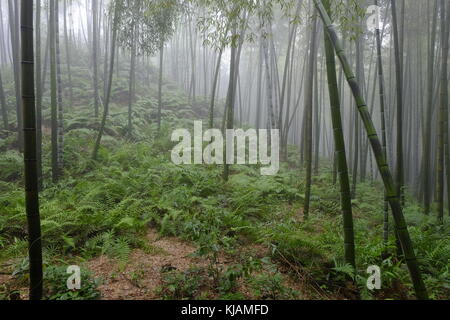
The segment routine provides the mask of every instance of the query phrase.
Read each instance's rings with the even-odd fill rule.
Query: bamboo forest
[[[90,300],[203,301],[420,300],[450,300],[450,197],[449,66],[450,0],[0,0],[0,300]],[[213,316],[214,310],[190,305],[179,314]],[[261,302],[231,315],[266,314]]]

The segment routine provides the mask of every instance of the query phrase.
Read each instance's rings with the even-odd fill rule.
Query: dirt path
[[[208,261],[201,257],[195,257],[193,253],[197,250],[193,245],[176,238],[160,237],[155,230],[149,230],[147,237],[149,244],[153,250],[146,253],[139,249],[135,250],[131,253],[126,266],[121,268],[120,263],[104,256],[99,257],[88,262],[85,266],[92,271],[94,276],[103,279],[103,283],[99,288],[102,294],[102,299],[109,300],[142,300],[161,299],[157,292],[163,283],[162,274],[161,270],[174,270],[182,272],[186,271],[192,267],[208,267]],[[254,245],[242,248],[242,250],[250,252],[250,256],[257,258],[264,258],[267,254],[267,249],[261,246]],[[253,299],[252,293],[243,281],[238,281],[238,289],[246,298]],[[302,285],[294,281],[287,276],[284,276],[285,285],[302,293]],[[225,267],[239,262],[234,261],[232,257],[221,256],[218,260],[218,265]],[[301,294],[300,299],[308,299],[308,296]],[[214,295],[207,298],[216,298]]]
[[[148,241],[148,250],[133,249],[126,262],[121,262],[106,256],[100,256],[81,264],[91,271],[93,277],[102,280],[98,288],[103,300],[147,300],[162,299],[157,290],[163,285],[163,270],[174,270],[183,272],[193,267],[205,268],[210,264],[206,258],[195,256],[196,247],[191,244],[174,237],[160,237],[156,230],[150,229],[146,237]],[[247,256],[260,259],[268,255],[267,248],[255,245],[241,247],[240,251],[247,252]],[[304,288],[304,284],[298,282],[283,274],[284,285],[298,291],[301,299],[310,299]],[[219,256],[217,266],[225,267],[239,263],[235,257]],[[252,292],[244,281],[238,281],[238,290],[245,298],[253,299]],[[0,285],[14,283],[13,277],[9,275],[0,275]],[[21,299],[27,300],[27,287],[18,288]],[[219,298],[212,292],[205,297],[211,299]]]
[[[163,238],[159,239],[157,234],[154,230],[150,230],[147,236],[152,251],[147,253],[139,249],[132,251],[124,269],[120,263],[105,256],[101,256],[88,262],[85,266],[92,271],[94,276],[103,279],[103,283],[99,288],[102,294],[102,299],[123,299],[127,300],[132,299],[158,299],[155,293],[157,289],[162,283],[161,271],[163,268],[172,270],[185,271],[192,266],[205,266],[206,262],[191,256],[195,251],[195,247],[187,243],[175,238]]]

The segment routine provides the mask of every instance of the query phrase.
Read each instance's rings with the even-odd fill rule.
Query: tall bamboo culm
[[[28,228],[29,255],[30,275],[30,300],[40,300],[42,297],[42,284],[43,280],[42,263],[42,254],[40,220],[38,186],[37,150],[36,145],[37,137],[36,122],[34,76],[34,55],[33,32],[33,1],[29,0],[21,0],[21,24],[22,78],[22,91],[24,144],[24,163],[25,189],[26,209]]]
[[[387,162],[387,136],[386,132],[385,99],[385,92],[384,73],[382,61],[382,54],[381,50],[382,42],[380,27],[378,24],[375,31],[377,54],[378,78],[379,84],[380,110],[381,121],[382,141],[383,153]],[[383,239],[386,246],[389,239],[389,205],[386,193],[385,192],[384,214]],[[374,4],[378,7],[378,0],[375,0]]]
[[[342,128],[342,122],[340,101],[339,92],[337,81],[335,56],[333,46],[327,33],[324,33],[328,82],[331,108],[332,123],[333,127],[335,146],[335,158],[336,156],[341,192],[341,206],[343,218],[344,240],[344,253],[346,263],[352,265],[356,270],[355,254],[354,231],[350,185],[346,155],[346,150],[344,136]],[[324,3],[328,12],[330,12],[330,0],[325,0]]]

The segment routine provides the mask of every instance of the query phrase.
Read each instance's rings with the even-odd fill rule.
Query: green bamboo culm
[[[43,290],[42,253],[40,219],[39,208],[38,183],[37,148],[37,139],[34,78],[34,58],[33,35],[33,1],[29,0],[21,0],[21,31],[22,71],[22,89],[24,144],[24,166],[25,188],[26,213],[27,217],[28,229],[30,277],[30,300],[41,300]]]
[[[57,81],[56,75],[57,71],[56,66],[56,51],[55,18],[55,0],[50,0],[49,7],[50,12],[49,15],[50,22],[49,23],[49,30],[50,52],[50,84],[51,118],[51,150],[52,148],[51,156],[52,180],[55,184],[59,180],[58,147],[58,120]]]
[[[111,95],[113,75],[114,75],[114,65],[116,49],[117,34],[117,30],[119,21],[119,11],[121,8],[122,0],[116,0],[114,6],[113,30],[111,43],[110,68],[108,78],[107,86],[105,96],[104,110],[100,127],[95,144],[92,156],[92,159],[96,161],[100,147],[102,138],[109,112],[109,107]]]
[[[397,137],[396,160],[396,182],[397,192],[401,201],[401,205],[405,206],[404,189],[404,177],[403,144],[403,89],[404,85],[403,74],[403,44],[401,44],[397,15],[396,0],[391,0],[392,20],[392,28],[394,47],[394,55],[396,70],[395,69],[396,80],[397,102]]]
[[[439,208],[438,217],[438,224],[444,224],[444,172],[443,168],[445,165],[445,176],[447,184],[449,187],[450,177],[449,173],[450,167],[449,136],[448,123],[448,63],[449,41],[450,1],[440,0],[441,12],[441,33],[442,41],[441,50],[442,58],[440,94],[440,108],[442,123],[442,146],[441,150],[442,164],[442,208]],[[450,212],[450,188],[447,188],[447,200],[449,208],[449,214]]]
[[[227,96],[226,101],[226,109],[224,117],[224,122],[226,119],[226,129],[231,130],[229,129],[234,129],[234,107],[235,87],[234,82],[236,70],[236,53],[237,49],[235,45],[231,44],[230,68],[230,78]],[[224,181],[228,181],[230,172],[230,165],[227,163],[224,164],[223,179]],[[237,35],[237,29],[234,24],[233,29],[233,35]],[[225,153],[226,148],[224,148],[224,159],[226,159],[226,151]],[[221,130],[224,132],[226,130]]]
[[[445,162],[445,166],[447,182],[447,186],[450,186],[450,152],[449,148],[448,125],[448,52],[450,29],[450,4],[447,0],[447,4],[444,0],[441,0],[442,15],[441,20],[442,46],[442,62],[441,85],[440,91],[442,107],[444,111],[444,142]],[[448,212],[450,215],[450,188],[447,187],[447,200]]]
[[[338,85],[337,83],[336,66],[335,56],[333,46],[327,33],[324,33],[325,48],[327,71],[331,110],[332,121],[335,145],[335,155],[339,177],[341,192],[341,206],[343,219],[344,241],[344,249],[345,263],[352,265],[356,270],[355,253],[354,230],[353,220],[350,185],[346,155],[346,150],[344,136],[342,126],[341,110]],[[330,0],[325,0],[324,3],[327,11],[330,12]]]
[[[398,235],[416,294],[417,298],[423,300],[428,299],[428,294],[420,272],[419,266],[412,244],[394,181],[391,172],[384,155],[382,145],[379,138],[366,103],[347,58],[345,54],[331,20],[325,9],[321,0],[314,0],[315,5],[325,26],[336,53],[342,65],[343,70],[356,102],[358,110],[364,124],[367,135],[374,153],[379,171],[385,185],[387,197],[391,207],[396,231]]]
[[[317,17],[315,14],[312,21],[313,25],[310,38],[310,48],[308,60],[307,76],[308,80],[305,87],[304,101],[305,105],[305,129],[304,133],[305,137],[305,160],[306,174],[305,195],[303,215],[305,220],[309,219],[310,210],[312,178],[312,134],[313,96],[314,80],[317,74],[315,74],[316,54],[317,43],[316,39],[317,29]]]
[[[384,74],[382,60],[382,54],[381,50],[382,44],[382,38],[379,23],[379,21],[375,31],[376,40],[377,56],[378,75],[379,87],[380,109],[381,122],[382,140],[383,153],[387,162],[387,141],[385,107],[385,91]],[[386,193],[385,191],[384,203],[383,222],[383,240],[386,247],[389,240],[389,205]],[[374,0],[374,4],[378,7],[378,0]]]

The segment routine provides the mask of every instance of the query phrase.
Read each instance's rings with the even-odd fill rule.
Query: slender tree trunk
[[[106,94],[105,98],[104,109],[102,120],[92,155],[93,160],[97,160],[98,152],[100,147],[101,141],[106,124],[107,119],[109,112],[109,106],[111,94],[113,76],[114,74],[114,67],[115,57],[116,49],[115,51],[117,36],[117,30],[119,15],[119,1],[116,1],[114,12],[113,25],[110,53],[110,61],[109,74],[107,84]]]
[[[442,28],[443,32],[442,36],[444,37],[442,48],[442,58],[443,64],[442,68],[441,89],[441,101],[444,105],[444,140],[445,162],[446,171],[447,193],[447,199],[448,213],[450,217],[450,147],[448,123],[448,89],[447,91],[449,81],[448,76],[448,61],[450,26],[450,4],[448,0],[446,3],[441,3],[441,6],[446,8],[446,21],[442,23]],[[445,0],[441,0],[442,2]]]
[[[263,40],[262,38],[263,47],[264,61],[266,81],[266,90],[270,121],[271,125],[271,128],[276,128],[277,124],[276,122],[275,115],[273,100],[273,96],[272,79],[270,71],[270,67],[269,52],[267,40],[267,35],[264,27],[263,36],[262,34]]]
[[[71,63],[71,57],[70,52],[69,41],[67,25],[67,0],[64,0],[64,37],[66,54],[67,76],[68,76],[69,96],[69,98],[70,106],[73,107],[73,86],[72,82]]]
[[[136,41],[135,37],[136,37],[137,28],[135,27],[134,26],[133,34],[133,38],[131,52],[130,71],[129,90],[128,113],[128,134],[130,138],[131,138],[133,134],[132,111],[134,101],[135,97],[135,89],[136,67]]]
[[[61,55],[60,44],[59,11],[59,5],[57,0],[55,3],[55,25],[56,57],[57,79],[58,118],[58,167],[59,175],[62,175],[63,165],[64,136],[63,115],[63,101],[61,69]]]
[[[43,188],[42,167],[42,105],[43,89],[43,85],[41,81],[42,77],[41,46],[41,0],[37,0],[36,3],[36,69],[36,117],[37,135],[36,139],[37,149],[37,157],[38,183],[40,192]]]
[[[287,84],[289,70],[289,66],[291,61],[291,50],[293,43],[293,39],[297,29],[297,25],[292,23],[289,27],[288,45],[287,48],[283,75],[282,86],[279,105],[280,109],[278,121],[278,128],[283,131],[283,115],[284,107],[286,99]],[[287,145],[285,145],[283,138],[281,147],[282,159],[287,160],[286,156],[287,152]],[[300,15],[300,10],[302,6],[302,1],[298,1],[296,10],[295,15],[296,16]]]
[[[50,63],[51,101],[51,133],[52,155],[52,181],[57,182],[59,178],[58,149],[58,115],[57,92],[57,84],[56,75],[57,71],[56,64],[56,46],[55,23],[55,0],[50,0],[50,22],[49,26],[50,48]]]
[[[219,77],[220,72],[221,60],[222,60],[223,48],[221,48],[217,59],[216,66],[213,83],[211,96],[210,111],[210,128],[214,128],[214,110],[216,95],[217,85]]]
[[[192,70],[191,77],[191,88],[192,98],[192,102],[195,106],[196,102],[196,76],[195,78],[196,70],[196,50],[193,37],[195,31],[192,30],[191,21],[192,18],[189,14],[189,39],[191,58],[191,66]]]
[[[449,11],[450,1],[440,0],[441,8],[441,35],[442,39],[441,41],[442,59],[440,93],[440,106],[439,129],[438,160],[438,221],[440,224],[444,224],[444,164],[446,161],[447,171],[446,181],[449,181],[448,173],[449,169],[448,166],[450,163],[448,153],[448,87],[448,51],[449,47],[448,32],[449,26],[445,12]],[[449,184],[446,188],[450,188]]]
[[[4,26],[3,15],[0,15],[0,33],[1,37],[0,42],[0,62],[6,64],[9,62],[9,58],[6,47],[6,34],[4,30]],[[2,3],[0,0],[0,12],[3,12]]]
[[[350,184],[348,173],[348,168],[347,164],[345,142],[342,127],[341,110],[339,92],[337,81],[335,56],[333,46],[328,34],[324,33],[328,81],[331,109],[335,146],[335,154],[337,161],[341,191],[341,206],[343,218],[344,240],[344,249],[345,261],[352,266],[356,270],[354,234]],[[325,0],[326,10],[330,11],[330,0]]]
[[[99,93],[98,80],[99,82],[98,75],[98,34],[99,30],[98,21],[98,1],[92,1],[93,27],[92,31],[93,35],[92,40],[93,38],[92,49],[92,56],[93,76],[94,98],[94,115],[97,119],[99,115]]]
[[[396,169],[396,177],[397,191],[402,204],[404,204],[404,179],[403,156],[403,67],[402,60],[403,62],[402,50],[400,46],[400,39],[398,28],[396,4],[396,0],[391,0],[392,17],[393,27],[394,48],[395,52],[396,77],[397,97],[397,141],[396,162],[397,160]]]
[[[111,46],[110,41],[111,36],[110,34],[110,30],[109,26],[111,26],[111,24],[110,20],[104,22],[104,26],[105,42],[103,70],[103,92],[104,102],[106,99],[108,88],[108,76],[109,78],[108,70],[109,58],[107,58],[111,56],[110,49]]]
[[[50,41],[49,32],[47,32],[46,42],[45,47],[45,52],[44,56],[42,78],[41,82],[42,90],[41,89],[43,95],[46,90],[46,86],[48,70],[49,59],[50,49]],[[49,14],[47,14],[47,25],[50,26],[50,21]],[[42,105],[42,96],[40,104]]]
[[[19,6],[17,1],[8,0],[9,13],[10,33],[12,51],[14,76],[14,80],[16,100],[16,108],[18,131],[18,142],[19,150],[23,152],[23,127],[20,92],[21,92],[20,81],[20,55],[19,32]]]
[[[384,73],[383,68],[381,47],[382,43],[381,33],[378,25],[377,27],[375,37],[376,35],[377,56],[378,74],[379,88],[381,123],[382,139],[382,143],[383,153],[387,162],[387,143],[386,130],[385,107],[385,94]],[[384,230],[383,237],[385,245],[387,245],[389,237],[389,206],[386,191],[385,193],[384,209],[383,230]],[[375,5],[378,6],[378,2],[379,1],[375,0]]]
[[[234,129],[234,108],[236,80],[236,70],[237,50],[235,45],[231,45],[230,69],[230,74],[226,104],[226,113],[224,116],[227,120],[227,129]],[[224,158],[225,162],[224,167],[223,177],[226,182],[229,178],[229,165],[226,156],[226,152],[224,152]],[[233,31],[233,35],[236,35],[237,31],[234,25],[232,29]]]
[[[436,3],[434,11],[432,23],[430,46],[428,54],[428,69],[427,92],[427,107],[425,129],[425,143],[423,157],[423,166],[422,170],[423,174],[424,194],[424,212],[426,216],[430,213],[431,195],[430,185],[431,179],[430,175],[431,173],[430,167],[431,147],[431,140],[433,101],[434,66],[435,46],[436,35],[437,17],[438,7]]]
[[[258,62],[257,83],[257,88],[256,92],[257,96],[256,103],[257,103],[256,108],[256,129],[261,129],[262,115],[263,110],[262,105],[262,84],[263,62],[263,44],[262,42],[263,40],[260,35],[259,54]]]
[[[358,117],[357,111],[355,108],[354,115],[354,152],[352,176],[352,198],[355,199],[356,197],[356,193],[358,177],[359,154],[363,152],[360,149],[361,132],[360,131],[360,121]],[[362,37],[358,37],[355,44],[356,54],[356,75],[357,81],[361,84],[363,88],[365,87],[363,69],[364,59],[362,43]]]
[[[8,130],[9,128],[9,123],[7,111],[7,107],[6,103],[5,96],[1,74],[1,71],[0,73],[0,102],[2,115],[3,125],[5,130]]]
[[[312,133],[313,93],[314,73],[316,61],[316,51],[317,47],[316,43],[317,39],[317,16],[314,11],[313,26],[310,41],[310,49],[307,70],[307,78],[304,96],[305,100],[304,104],[305,106],[306,119],[305,128],[305,149],[306,177],[306,187],[304,205],[304,219],[309,218],[311,193],[312,175]]]
[[[33,2],[28,0],[21,0],[21,14],[22,66],[22,97],[24,128],[24,164],[25,186],[25,197],[28,228],[29,255],[30,275],[30,300],[39,300],[42,298],[43,286],[42,253],[40,221],[37,160],[36,137],[37,139],[36,127],[34,73],[33,30]]]
[[[314,96],[313,100],[314,100],[313,104],[314,114],[314,133],[313,137],[314,145],[313,149],[314,151],[314,155],[313,174],[317,176],[319,172],[319,168],[320,138],[320,117],[319,113],[320,113],[319,90],[319,78],[318,63],[315,64],[315,69],[314,74],[315,72],[314,83]]]
[[[160,43],[160,51],[159,72],[158,93],[158,117],[157,121],[158,127],[158,134],[162,133],[161,132],[161,128],[162,106],[162,92],[163,72],[164,51],[164,43]]]

